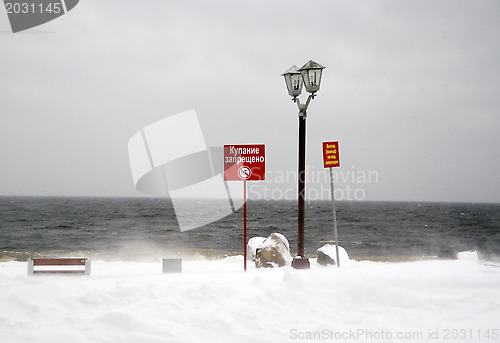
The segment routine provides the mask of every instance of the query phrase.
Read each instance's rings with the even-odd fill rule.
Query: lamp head
[[[303,82],[301,74],[297,69],[298,68],[294,65],[281,75],[284,76],[285,81],[288,91],[289,95],[295,98],[301,94],[302,88],[302,84]]]
[[[313,94],[319,90],[321,81],[322,71],[325,67],[311,60],[305,64],[305,65],[298,69],[301,75],[306,89],[309,93]]]

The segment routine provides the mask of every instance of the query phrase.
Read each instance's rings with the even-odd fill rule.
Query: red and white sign
[[[339,167],[340,167],[339,151],[338,147],[338,143],[337,141],[335,142],[323,142],[323,154],[324,168]]]
[[[265,180],[265,144],[253,144],[251,145],[224,145],[224,180],[229,181],[258,181]]]

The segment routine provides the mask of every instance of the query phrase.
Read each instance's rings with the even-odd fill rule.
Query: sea
[[[75,197],[12,197],[2,196],[0,200],[0,261],[13,260],[24,261],[32,257],[80,256],[108,260],[146,261],[172,257],[213,259],[243,253],[244,245],[243,210],[239,208],[235,213],[208,225],[184,232],[180,232],[172,202],[167,198],[97,198]],[[454,259],[460,251],[476,250],[481,260],[500,262],[500,204],[457,203],[338,201],[336,205],[336,212],[339,244],[345,248],[351,258],[384,261],[397,261],[425,259]],[[266,237],[275,231],[283,234],[289,241],[292,255],[297,254],[297,201],[260,200],[247,202],[247,237]],[[325,244],[334,242],[332,204],[329,200],[306,203],[305,238],[305,252],[307,256],[314,257],[318,248]],[[203,200],[192,203],[194,216],[198,206],[204,206]]]

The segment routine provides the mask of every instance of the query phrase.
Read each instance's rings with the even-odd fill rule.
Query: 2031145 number
[[[479,329],[475,330],[471,329],[467,330],[468,329],[445,329],[443,333],[443,339],[448,340],[467,340],[471,339],[488,340],[494,340],[496,341],[499,337],[499,333],[498,329],[489,329],[483,330]]]

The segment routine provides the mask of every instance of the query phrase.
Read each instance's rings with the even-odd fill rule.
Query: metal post
[[[335,202],[334,193],[334,185],[333,172],[333,168],[330,167],[331,190],[332,205],[333,215],[333,219],[334,237],[336,248],[336,257],[337,267],[340,267],[339,251],[338,244],[338,235],[337,231],[336,214]]]
[[[246,184],[246,180],[243,181],[244,193],[244,198],[243,196],[244,204],[244,269],[245,273],[247,269],[247,203],[246,205],[247,197],[246,192],[247,188]]]
[[[305,256],[304,242],[305,210],[305,199],[306,165],[305,161],[306,155],[306,125],[307,109],[311,100],[314,96],[312,93],[308,98],[305,104],[301,104],[298,98],[294,98],[294,102],[297,103],[299,110],[299,136],[298,159],[298,239],[298,256],[293,260],[292,265],[295,269],[309,269],[310,265],[309,261]]]
[[[305,159],[306,137],[306,116],[299,116],[299,130],[298,173],[298,255],[304,258],[304,235],[305,213]]]

